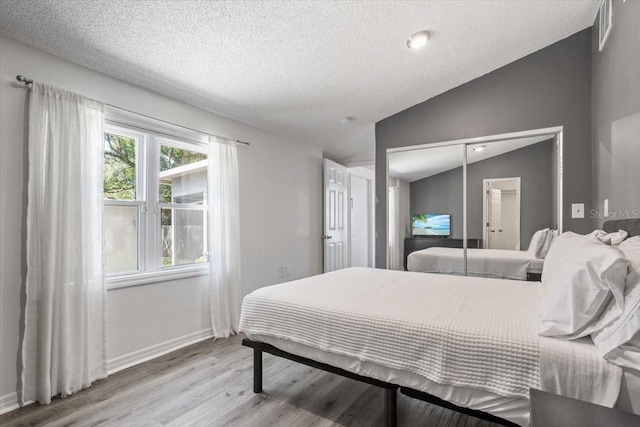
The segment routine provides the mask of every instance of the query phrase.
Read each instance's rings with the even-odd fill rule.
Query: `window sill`
[[[112,290],[137,286],[182,279],[206,275],[209,275],[209,264],[198,266],[194,266],[178,268],[173,268],[161,271],[135,273],[123,276],[111,277],[106,279],[107,286],[107,290]]]

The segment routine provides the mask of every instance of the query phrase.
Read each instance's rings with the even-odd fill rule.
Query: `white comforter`
[[[540,287],[537,283],[358,268],[352,268],[257,290],[244,298],[240,327],[246,334],[275,337],[333,353],[420,375],[436,383],[485,390],[504,397],[528,398],[529,388],[545,388],[550,391],[563,391],[565,395],[579,394],[582,399],[609,406],[615,404],[620,386],[621,370],[601,359],[593,345],[561,341],[550,338],[541,339],[537,334],[538,305],[540,300]]]
[[[528,251],[485,249],[467,249],[467,267],[469,275],[522,280],[526,280],[527,270],[531,269],[541,271],[543,260],[537,259]],[[413,252],[407,258],[407,269],[411,271],[433,273],[464,274],[464,267],[463,250],[458,248],[434,247]]]

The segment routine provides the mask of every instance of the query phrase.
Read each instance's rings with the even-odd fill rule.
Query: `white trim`
[[[140,364],[159,357],[179,349],[214,337],[211,329],[206,329],[195,332],[157,344],[112,359],[107,361],[108,369],[108,374],[110,375],[133,366]]]
[[[18,401],[18,395],[16,391],[0,396],[0,415],[7,413],[20,408]],[[30,405],[36,401],[31,400],[26,402],[25,402],[24,406]]]
[[[468,216],[467,218],[468,202],[467,198],[468,184],[467,182],[468,178],[468,154],[467,145],[462,146],[463,162],[463,250],[464,276],[468,276]],[[450,235],[451,233],[451,224],[450,226]]]
[[[206,329],[195,332],[135,351],[131,353],[108,360],[108,374],[110,375],[133,366],[149,361],[174,351],[214,337],[211,329]],[[10,412],[19,408],[18,397],[17,392],[12,392],[0,397],[0,415]],[[34,403],[34,401],[27,401],[24,406]]]
[[[157,119],[137,113],[131,112],[117,107],[107,106],[106,111],[106,123],[124,126],[127,128],[134,128],[138,131],[144,133],[149,133],[160,138],[175,138],[182,141],[207,147],[209,143],[209,134],[202,132],[189,129],[182,126],[173,124]]]
[[[515,180],[517,184],[515,192],[516,192],[516,206],[517,210],[516,233],[516,250],[521,250],[521,240],[520,236],[521,232],[521,177],[511,177],[509,178],[501,178],[483,179],[483,186],[482,190],[483,194],[483,248],[487,249],[488,247],[487,216],[488,206],[487,201],[488,195],[486,194],[487,188],[487,184],[490,182],[513,181]]]
[[[365,161],[361,161],[351,162],[346,164],[345,167],[349,168],[360,167],[371,167],[371,166],[375,167],[375,161],[373,160],[369,160]]]
[[[492,135],[448,141],[431,143],[393,148],[386,149],[387,155],[391,153],[418,150],[428,148],[433,148],[437,147],[463,144],[467,145],[479,143],[487,143],[496,142],[513,139],[518,139],[545,135],[550,134],[557,134],[563,131],[563,126],[556,126],[554,127],[544,128],[525,131],[521,131],[502,134]]]
[[[106,279],[108,290],[112,290],[136,286],[188,278],[207,275],[210,273],[209,263],[200,263],[202,264],[186,267],[168,267],[161,271],[143,272],[137,272],[132,274],[110,277]]]
[[[612,26],[612,21],[613,7],[612,0],[602,0],[598,8],[597,16],[598,22],[599,51],[600,52],[602,51],[609,36],[611,32]],[[603,36],[603,24],[605,23],[602,17],[602,13],[606,8],[609,13],[605,20],[608,16],[608,22],[606,22],[607,25]],[[608,7],[604,5],[608,2]]]

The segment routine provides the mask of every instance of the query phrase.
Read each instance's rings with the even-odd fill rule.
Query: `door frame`
[[[483,179],[482,193],[483,197],[483,248],[487,250],[489,241],[488,242],[487,221],[488,217],[487,186],[490,182],[495,182],[516,181],[516,200],[517,216],[516,227],[517,233],[516,244],[517,250],[521,250],[521,241],[520,237],[521,229],[521,177],[512,177],[508,178],[495,178]]]
[[[361,169],[365,167],[375,166],[373,161],[369,162],[366,161],[362,162],[357,162],[347,163],[345,166],[349,172],[349,207],[348,211],[349,233],[349,263],[351,260],[351,252],[352,248],[351,235],[352,218],[351,191],[351,177],[354,176],[367,181],[367,199],[368,233],[368,256],[367,258],[369,267],[374,267],[375,259],[375,170],[368,171]]]

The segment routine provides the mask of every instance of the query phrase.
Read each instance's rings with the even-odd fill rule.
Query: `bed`
[[[385,426],[395,426],[397,392],[506,425],[529,425],[529,390],[539,389],[603,405],[640,413],[640,369],[622,367],[604,360],[589,336],[571,341],[537,335],[543,290],[539,284],[525,281],[383,270],[364,268],[351,268],[260,289],[248,295],[243,302],[240,330],[246,334],[243,344],[254,349],[254,392],[262,392],[262,353],[266,352],[374,385],[384,390]],[[619,229],[617,224],[605,224],[605,229]],[[640,220],[636,220],[625,227],[636,227]]]
[[[489,249],[477,249],[469,248],[467,252],[467,274],[471,276],[500,278],[518,280],[539,280],[543,269],[544,259],[535,257],[533,253],[528,251]],[[423,272],[427,273],[464,274],[464,260],[463,249],[439,247],[433,247],[413,252],[407,257],[407,271]]]

